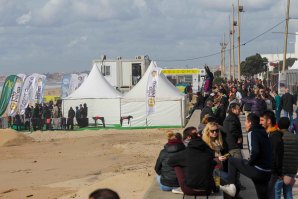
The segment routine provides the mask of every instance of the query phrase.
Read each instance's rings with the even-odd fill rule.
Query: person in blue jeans
[[[290,123],[292,126],[293,118],[293,105],[297,103],[296,102],[295,99],[293,95],[289,93],[289,89],[287,88],[285,89],[285,93],[286,94],[282,95],[281,100],[281,106],[284,111],[284,117],[289,117],[290,119]]]
[[[287,176],[292,177],[294,180],[297,172],[298,162],[298,155],[297,157],[298,149],[298,137],[292,133],[288,131],[289,125],[290,127],[290,122],[289,118],[285,117],[282,117],[278,123],[279,128],[282,133],[283,133],[284,151],[282,166],[282,176]],[[293,199],[292,189],[292,185],[288,185],[284,184],[283,178],[278,178],[275,184],[275,199],[280,199],[281,197],[282,190],[283,192],[284,199]]]
[[[296,112],[296,117],[293,121],[293,124],[290,126],[289,131],[297,135],[295,136],[298,136],[298,107],[295,112]]]

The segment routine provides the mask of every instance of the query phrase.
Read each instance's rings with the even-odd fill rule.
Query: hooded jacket
[[[185,150],[178,153],[174,156],[170,157],[168,164],[173,167],[178,166],[183,167],[184,172],[185,176],[185,182],[188,187],[195,189],[201,189],[206,190],[210,192],[213,179],[213,170],[216,163],[213,159],[214,157],[213,151],[209,147],[202,139],[198,137],[190,140],[188,146]]]
[[[157,174],[161,176],[161,184],[166,186],[173,187],[179,187],[179,185],[174,168],[168,165],[168,161],[170,157],[174,156],[177,152],[184,150],[185,148],[184,144],[181,142],[177,142],[169,141],[160,152],[160,153],[155,165],[155,170]]]

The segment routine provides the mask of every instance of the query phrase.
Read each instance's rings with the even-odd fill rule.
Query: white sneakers
[[[180,187],[174,189],[172,189],[172,192],[176,194],[184,194]]]
[[[220,186],[220,189],[227,194],[232,197],[235,197],[236,193],[236,186],[233,184],[227,184],[229,185]]]

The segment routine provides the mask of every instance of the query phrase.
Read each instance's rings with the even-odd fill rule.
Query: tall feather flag
[[[29,76],[25,79],[23,86],[20,99],[19,108],[19,112],[22,116],[25,112],[25,108],[26,109],[30,102],[34,101],[34,96],[35,86],[36,76],[37,75],[33,74]]]
[[[13,75],[11,75],[7,77],[3,86],[2,93],[1,92],[0,107],[0,116],[2,116],[4,112],[5,112],[10,100],[11,94],[15,85],[16,81],[18,77],[19,76]]]
[[[150,68],[150,71],[147,82],[146,95],[146,114],[147,116],[153,113],[155,113],[156,107],[156,100],[155,100],[158,83],[159,75],[160,77],[161,68],[157,67],[156,63],[152,61],[151,62],[151,63],[148,69],[149,70]]]
[[[8,116],[14,116],[16,115],[18,111],[18,107],[20,99],[23,84],[23,80],[22,77],[19,77],[19,74],[15,84],[14,88],[12,92],[8,106],[6,111]]]

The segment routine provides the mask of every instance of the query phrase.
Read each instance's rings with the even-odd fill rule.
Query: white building
[[[117,59],[99,59],[93,60],[93,63],[100,67],[101,72],[105,77],[108,82],[114,87],[118,89],[123,92],[128,91],[135,85],[136,85],[141,78],[144,74],[148,67],[150,63],[148,56],[136,56],[135,59],[124,59],[121,57],[117,57]]]
[[[266,57],[267,58],[269,62],[274,62],[283,60],[283,53],[278,53],[280,54],[261,54],[262,57]],[[296,32],[296,34],[294,46],[294,52],[290,53],[288,52],[286,56],[286,58],[298,58],[298,32]]]

